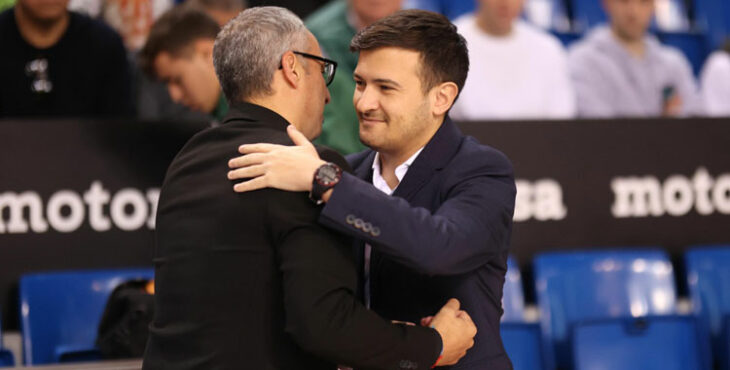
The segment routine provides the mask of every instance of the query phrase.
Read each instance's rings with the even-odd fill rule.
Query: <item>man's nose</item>
[[[378,105],[377,97],[373,90],[366,87],[361,92],[355,91],[355,106],[358,112],[365,112],[377,109]]]

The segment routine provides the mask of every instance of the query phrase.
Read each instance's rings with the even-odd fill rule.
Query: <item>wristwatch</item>
[[[333,163],[329,162],[322,165],[315,171],[311,191],[309,195],[310,199],[318,205],[323,203],[322,197],[325,192],[335,186],[340,180],[342,175],[342,171],[340,167]]]

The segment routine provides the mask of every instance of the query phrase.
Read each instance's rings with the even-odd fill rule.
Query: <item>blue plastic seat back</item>
[[[721,343],[724,339],[727,329],[725,323],[730,314],[730,245],[724,246],[699,246],[691,248],[685,255],[685,261],[690,298],[692,303],[693,311],[706,332],[712,336],[715,349],[718,355],[724,352],[722,348],[727,348],[727,343]]]
[[[500,329],[501,335],[504,347],[513,365],[513,370],[538,370],[543,369],[544,360],[541,342],[539,325],[535,323],[502,322]]]
[[[711,50],[718,48],[730,33],[730,4],[725,0],[692,0],[695,22],[698,29],[706,33],[707,37],[707,47]]]
[[[690,63],[694,74],[698,76],[709,52],[706,41],[706,37],[703,33],[689,32],[657,32],[656,36],[665,45],[674,47],[680,50]]]
[[[670,316],[666,317],[650,317],[645,320],[627,319],[613,319],[584,323],[573,328],[573,349],[575,370],[693,370],[702,370],[709,369],[710,361],[708,354],[703,350],[704,338],[698,333],[693,317],[681,316]]]
[[[676,292],[674,282],[672,265],[666,253],[658,249],[627,249],[597,251],[548,253],[537,256],[534,261],[537,297],[541,316],[541,326],[546,347],[554,349],[554,358],[558,366],[565,367],[570,366],[570,331],[573,324],[583,321],[615,317],[639,317],[643,316],[673,314],[676,308]]]
[[[573,14],[574,28],[584,32],[592,27],[607,21],[607,17],[602,5],[601,1],[588,0],[590,1],[582,0],[569,0],[571,3]]]
[[[152,279],[154,274],[152,268],[137,268],[133,269],[91,270],[30,274],[22,277],[20,283],[21,321],[24,349],[23,357],[26,365],[34,365],[61,362],[65,360],[75,361],[94,358],[95,342],[99,323],[110,293],[121,283],[137,279]]]
[[[503,290],[503,296],[502,303],[504,312],[502,318],[501,317],[502,322],[522,322],[524,319],[524,298],[522,282],[520,270],[514,259],[510,256],[507,262],[507,272],[505,278],[505,282]]]

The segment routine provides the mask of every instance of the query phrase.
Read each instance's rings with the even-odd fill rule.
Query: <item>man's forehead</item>
[[[355,74],[370,78],[392,78],[398,76],[403,77],[409,75],[416,75],[420,67],[420,53],[413,50],[395,47],[383,47],[371,50],[361,50],[355,72]]]

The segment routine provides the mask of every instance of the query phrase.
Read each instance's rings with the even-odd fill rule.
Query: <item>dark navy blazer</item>
[[[474,346],[453,369],[481,369],[500,370],[513,368],[501,342],[499,327],[502,312],[501,303],[516,191],[511,163],[502,153],[462,134],[451,119],[447,118],[410,167],[392,197],[372,186],[372,168],[375,152],[370,150],[347,157],[354,171],[343,176],[320,215],[320,223],[339,231],[359,238],[355,250],[362,267],[364,244],[369,242],[373,247],[370,270],[371,308],[386,318],[417,323],[423,317],[435,314],[449,298],[456,297],[473,319],[478,329]]]

